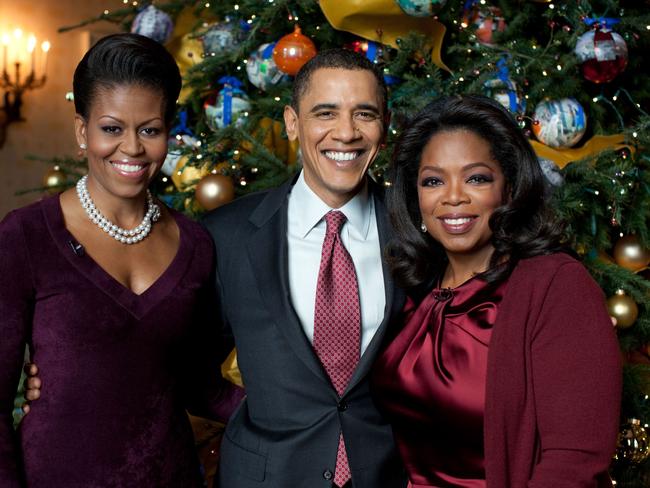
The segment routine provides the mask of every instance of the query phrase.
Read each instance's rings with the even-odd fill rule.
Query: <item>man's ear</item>
[[[74,123],[75,127],[75,134],[78,145],[87,145],[87,128],[85,119],[79,114],[76,114]]]
[[[286,105],[284,109],[284,115],[285,129],[289,140],[294,141],[298,139],[298,115],[294,109],[290,105]]]

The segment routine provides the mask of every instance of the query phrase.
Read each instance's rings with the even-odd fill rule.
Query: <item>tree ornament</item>
[[[242,83],[236,78],[228,76],[219,79],[218,82],[223,84],[224,88],[217,94],[207,98],[204,104],[204,110],[208,125],[214,132],[233,123],[238,127],[243,126],[248,117],[248,112],[251,106],[247,96],[241,89]]]
[[[194,188],[200,179],[209,173],[208,169],[203,165],[196,165],[190,164],[190,157],[187,155],[182,155],[179,159],[171,176],[172,181],[177,188],[181,191],[188,191]]]
[[[645,429],[641,424],[640,420],[632,418],[622,425],[619,432],[617,447],[614,459],[621,462],[625,462],[637,464],[644,462],[650,457],[650,441],[647,433]]]
[[[493,32],[503,32],[506,28],[506,23],[500,9],[496,7],[481,8],[473,2],[474,4],[471,8],[466,10],[463,21],[467,25],[473,25],[475,30],[475,34],[479,42],[486,45],[493,45]]]
[[[561,173],[560,169],[554,161],[547,159],[538,157],[538,161],[547,183],[550,187],[550,189],[562,186],[564,182],[564,178]]]
[[[195,192],[195,196],[196,200],[201,207],[206,210],[211,210],[231,201],[234,199],[235,194],[233,181],[230,177],[220,174],[209,174],[202,178],[196,187]]]
[[[201,38],[203,46],[203,53],[205,57],[226,53],[235,49],[243,41],[243,31],[238,24],[227,19],[223,22],[218,22],[210,25]]]
[[[294,32],[283,37],[277,42],[273,50],[273,59],[280,70],[287,74],[294,76],[306,62],[316,55],[317,50],[310,38],[302,34],[300,27],[296,24]]]
[[[136,15],[131,28],[131,32],[145,36],[163,44],[168,40],[173,30],[173,22],[171,18],[168,14],[152,5],[150,5]]]
[[[280,71],[273,59],[273,50],[276,43],[264,43],[249,56],[246,65],[246,70],[249,81],[258,89],[265,90],[269,87],[287,80],[287,75]]]
[[[584,19],[587,24],[597,26],[594,30],[587,31],[578,38],[574,51],[580,63],[583,76],[588,80],[595,83],[606,83],[611,81],[619,75],[626,67],[628,60],[628,51],[626,42],[620,35],[610,29],[612,24],[618,22],[618,19]]]
[[[624,290],[620,289],[615,292],[615,294],[607,299],[607,308],[610,316],[616,318],[617,323],[616,326],[621,329],[625,329],[631,327],[637,319],[638,313],[638,307],[632,298],[625,294]]]
[[[403,11],[408,15],[418,17],[428,17],[432,16],[444,6],[447,0],[396,0],[396,2]]]
[[[485,95],[497,101],[506,108],[513,114],[523,114],[525,111],[526,101],[519,87],[510,77],[509,70],[505,59],[501,58],[497,63],[498,72],[496,77],[487,80],[483,85]]]
[[[66,176],[57,165],[46,172],[43,177],[43,186],[46,187],[48,193],[55,194],[63,191],[67,180]]]
[[[545,100],[539,103],[535,109],[534,116],[535,122],[532,127],[533,131],[540,142],[554,148],[566,148],[575,145],[581,138],[584,134],[587,125],[585,111],[578,101],[573,98],[565,98],[554,100]]]
[[[650,249],[644,247],[636,235],[628,235],[619,239],[615,245],[613,254],[615,260],[618,265],[631,271],[636,272],[646,268],[650,263]]]
[[[196,147],[199,140],[185,133],[184,135],[176,137],[170,137],[168,141],[168,152],[161,168],[162,173],[167,176],[172,176],[178,164],[178,162],[183,155],[185,149],[189,147]]]

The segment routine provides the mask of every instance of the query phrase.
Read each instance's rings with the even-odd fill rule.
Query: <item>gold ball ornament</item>
[[[627,235],[618,240],[614,248],[614,259],[618,265],[634,272],[641,270],[650,264],[650,250],[642,246],[640,241],[636,235]]]
[[[619,432],[617,447],[614,459],[618,461],[629,462],[637,464],[646,461],[650,456],[650,440],[646,431],[638,419],[629,419],[626,424],[623,424]]]
[[[44,174],[43,179],[43,186],[47,188],[47,192],[53,194],[58,193],[64,190],[67,179],[65,174],[60,170],[58,166],[54,166],[56,167],[50,169]]]
[[[633,325],[637,318],[638,314],[638,307],[632,298],[625,294],[624,290],[618,289],[615,294],[607,299],[607,306],[609,315],[615,318],[617,322],[616,326],[621,329],[628,328]]]
[[[211,210],[220,206],[233,200],[235,195],[233,180],[228,176],[217,174],[209,174],[201,179],[196,188],[195,193],[195,199],[202,208],[206,210]]]

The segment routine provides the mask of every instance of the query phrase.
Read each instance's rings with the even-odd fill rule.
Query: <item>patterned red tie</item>
[[[339,396],[343,395],[359,360],[360,350],[360,310],[357,280],[353,261],[340,240],[340,231],[347,218],[341,211],[330,211],[325,217],[327,228],[323,246],[316,293],[313,346]],[[344,485],[351,477],[344,441],[341,432],[338,448],[334,482],[339,487]]]

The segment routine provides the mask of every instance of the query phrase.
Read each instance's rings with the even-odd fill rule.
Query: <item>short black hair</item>
[[[513,117],[501,104],[487,97],[475,95],[455,95],[441,98],[429,104],[412,119],[400,136],[394,151],[392,165],[392,184],[388,191],[387,204],[396,235],[388,249],[388,259],[397,281],[406,288],[428,287],[445,271],[446,255],[441,245],[419,229],[422,221],[418,198],[418,175],[422,152],[432,136],[443,131],[468,130],[479,136],[489,144],[492,156],[502,169],[506,182],[507,199],[491,216],[489,224],[493,234],[491,242],[495,249],[488,270],[482,277],[490,283],[496,283],[507,277],[520,259],[564,250],[562,244],[563,228],[549,208],[545,199],[545,180],[534,151]]]
[[[387,89],[383,74],[377,65],[373,63],[363,55],[351,50],[340,48],[335,48],[321,51],[303,65],[297,74],[293,82],[292,89],[291,107],[298,113],[300,100],[307,90],[312,76],[314,72],[320,69],[341,69],[358,71],[358,70],[371,72],[376,79],[380,94],[382,98],[382,106],[383,114],[387,114]]]
[[[176,102],[180,92],[182,81],[178,67],[172,55],[159,43],[142,35],[127,33],[119,33],[102,38],[85,54],[75,70],[73,81],[75,111],[87,120],[95,96],[99,88],[110,88],[120,85],[138,85],[158,90],[163,94],[165,123],[168,127],[172,123],[176,109]]]

